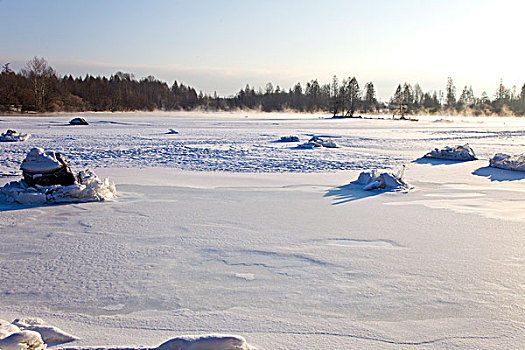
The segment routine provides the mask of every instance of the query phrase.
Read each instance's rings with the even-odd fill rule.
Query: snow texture
[[[402,189],[406,189],[409,187],[402,178],[402,174],[384,173],[380,173],[375,170],[361,172],[358,178],[355,182],[357,184],[362,185],[364,190],[383,190]]]
[[[15,132],[17,131],[12,130],[8,130],[4,133],[0,134],[0,142],[19,142],[26,141],[31,135],[29,134],[24,134]]]
[[[0,188],[0,198],[3,197],[5,201],[13,203],[28,205],[35,205],[65,203],[75,203],[92,202],[116,199],[116,189],[114,183],[108,179],[100,180],[95,173],[88,169],[81,171],[78,175],[80,182],[67,186],[56,185],[52,186],[42,186],[28,187],[23,180],[11,182]]]
[[[477,158],[474,152],[468,143],[462,146],[460,145],[453,147],[448,146],[440,150],[436,148],[424,156],[426,158],[431,158],[448,160],[461,161],[469,161],[476,160]]]
[[[246,340],[242,337],[234,335],[211,334],[209,335],[181,336],[167,341],[159,346],[156,350],[255,350],[255,348],[246,343]]]
[[[511,155],[500,153],[496,153],[490,160],[490,166],[496,168],[525,172],[525,154],[515,155]]]

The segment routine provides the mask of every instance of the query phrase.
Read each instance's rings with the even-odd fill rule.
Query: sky
[[[321,83],[329,82],[334,74],[340,79],[355,76],[362,87],[368,81],[373,82],[380,98],[387,101],[399,83],[419,83],[424,91],[445,89],[447,77],[453,78],[459,94],[465,85],[472,86],[477,97],[484,91],[492,97],[501,79],[507,88],[516,85],[518,93],[525,82],[525,51],[522,20],[525,9],[525,0],[327,0],[321,1],[297,0],[263,1],[195,0],[191,1],[161,0],[75,0],[0,0],[0,65],[10,61],[12,69],[19,70],[33,56],[44,57],[59,75],[111,75],[118,71],[133,73],[138,78],[152,75],[171,84],[176,80],[209,94],[215,91],[222,96],[233,95],[246,85],[264,88],[268,81],[287,90],[298,82],[304,87],[306,82],[316,78]]]

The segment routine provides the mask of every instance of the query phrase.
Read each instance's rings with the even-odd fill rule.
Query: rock
[[[469,144],[462,145],[464,146],[459,145],[454,147],[446,147],[440,150],[436,148],[424,156],[426,158],[431,158],[448,160],[461,161],[467,161],[476,160],[477,158],[472,148],[470,148]]]
[[[501,153],[497,153],[490,159],[489,164],[491,167],[509,170],[525,172],[525,154],[517,155],[514,156]]]
[[[292,135],[288,135],[290,136],[283,136],[278,140],[281,142],[299,142],[300,140],[298,136]]]
[[[71,120],[70,120],[69,124],[72,125],[89,125],[89,123],[83,118],[77,117]]]
[[[75,183],[76,179],[67,162],[63,156],[60,153],[52,151],[45,151],[41,148],[33,148],[28,154],[21,164],[21,169],[23,173],[23,178],[25,182],[29,187],[33,187],[37,185],[44,186],[60,185],[65,186],[71,185]]]

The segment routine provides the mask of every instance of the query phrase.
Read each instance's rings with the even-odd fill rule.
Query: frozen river
[[[316,115],[238,113],[234,114],[87,114],[90,126],[66,126],[70,116],[0,117],[0,128],[32,133],[28,142],[0,144],[0,171],[14,172],[31,147],[59,150],[77,171],[87,166],[116,183],[119,199],[110,202],[27,207],[0,202],[0,319],[38,316],[82,339],[62,346],[82,348],[156,346],[168,338],[183,334],[226,333],[239,334],[258,349],[439,348],[518,349],[525,343],[525,173],[488,168],[488,158],[498,152],[514,154],[525,152],[525,119],[512,118],[422,117],[419,122],[380,120],[329,120]],[[402,192],[365,192],[351,183],[363,169],[397,169],[406,164],[405,177],[413,190]],[[417,160],[432,148],[469,143],[481,160],[462,163]],[[341,148],[295,149],[295,144],[274,142],[283,135],[297,135],[306,142],[313,134],[333,139]],[[2,185],[14,178],[0,178]]]

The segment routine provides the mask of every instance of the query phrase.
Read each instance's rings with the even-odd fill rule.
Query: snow
[[[24,171],[35,174],[40,173],[48,173],[58,169],[62,167],[62,165],[56,157],[55,151],[44,151],[44,149],[35,147],[30,150],[26,157],[22,162],[20,168]]]
[[[520,171],[525,172],[525,154],[515,155],[516,156],[500,153],[496,153],[490,160],[490,166],[495,168],[499,168],[509,170]]]
[[[156,350],[203,350],[207,349],[220,350],[255,350],[255,348],[247,344],[244,338],[239,336],[231,335],[209,334],[211,335],[195,336],[181,336],[170,340],[160,345]]]
[[[16,131],[8,129],[5,133],[0,134],[0,142],[21,142],[26,140],[32,135],[28,134],[18,133]]]
[[[442,149],[435,149],[425,155],[424,157],[429,158],[441,159],[459,161],[469,161],[476,160],[477,158],[474,152],[471,147],[467,144],[462,146],[460,145],[452,147],[448,146]]]
[[[375,170],[370,171],[360,172],[358,179],[354,182],[361,185],[362,185],[364,190],[368,191],[377,189],[378,190],[406,189],[409,187],[402,179],[402,174],[395,174],[386,172],[380,173]]]
[[[23,143],[5,143],[0,150],[1,172],[16,171],[31,147],[54,149],[64,155],[74,169],[91,168],[101,178],[111,177],[120,194],[112,201],[26,206],[0,200],[0,318],[9,320],[37,317],[79,339],[67,345],[83,349],[152,348],[181,335],[236,334],[258,349],[403,349],[407,348],[518,349],[525,343],[525,239],[525,174],[487,166],[494,153],[517,154],[525,153],[525,120],[518,118],[489,118],[445,117],[451,122],[435,123],[436,117],[418,117],[419,122],[361,119],[320,119],[318,115],[194,113],[158,114],[89,113],[90,126],[83,129],[66,126],[71,116],[0,117],[0,128],[22,128],[34,136]],[[414,188],[410,191],[368,191],[348,182],[364,171],[394,172],[406,163],[403,179]],[[419,158],[432,145],[469,144],[480,159],[462,163]],[[275,142],[282,135],[296,135],[307,140],[314,135],[336,141],[340,148],[318,148],[313,152],[295,149],[294,144]],[[180,132],[177,136],[164,134],[175,125]],[[0,186],[19,178],[0,178]]]
[[[59,185],[28,187],[23,180],[14,181],[7,184],[0,188],[0,198],[7,202],[28,205],[65,203],[79,203],[109,200],[116,198],[116,189],[114,184],[107,178],[101,181],[96,174],[87,168],[86,170],[79,172],[79,176],[80,183],[76,183],[72,185],[64,186]]]
[[[7,350],[45,350],[46,346],[43,341],[39,333],[29,330],[24,330],[12,334],[4,338],[0,339],[0,349]]]

